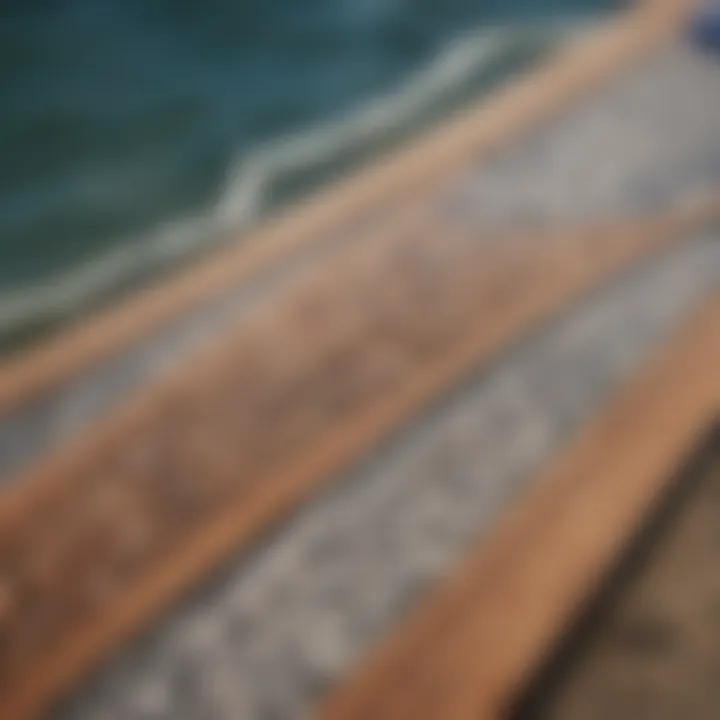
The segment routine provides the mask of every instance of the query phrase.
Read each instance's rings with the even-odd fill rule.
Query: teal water
[[[593,21],[617,3],[604,0],[191,0],[27,0],[0,8],[0,339],[81,311],[101,298],[238,233],[271,208],[298,197],[402,139],[544,55],[578,22]]]

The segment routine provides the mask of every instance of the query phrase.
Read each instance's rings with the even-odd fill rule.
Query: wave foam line
[[[429,65],[413,75],[394,92],[382,95],[330,122],[321,124],[308,131],[280,139],[251,153],[234,165],[218,201],[207,213],[194,217],[186,217],[165,223],[139,238],[124,243],[72,269],[25,288],[0,293],[0,336],[9,334],[33,323],[56,319],[81,310],[93,300],[136,277],[161,268],[205,246],[211,247],[255,221],[266,207],[268,192],[277,181],[299,171],[309,171],[347,153],[366,147],[408,124],[483,75],[504,58],[524,49],[540,51],[587,27],[587,21],[560,21],[536,27],[498,27],[467,34],[450,42]]]

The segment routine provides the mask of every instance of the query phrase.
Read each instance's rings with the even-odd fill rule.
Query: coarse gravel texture
[[[539,224],[571,220],[582,221],[653,212],[685,194],[697,193],[720,183],[720,58],[699,52],[683,42],[669,46],[639,68],[595,94],[575,108],[460,178],[445,200],[447,209],[462,215],[471,226],[480,227],[516,220]]]

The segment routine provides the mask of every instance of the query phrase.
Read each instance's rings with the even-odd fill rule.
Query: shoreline
[[[541,124],[582,93],[619,72],[671,34],[686,11],[681,2],[647,2],[633,8],[587,37],[573,42],[536,70],[492,96],[397,152],[272,219],[240,243],[222,249],[173,277],[141,291],[95,317],[91,316],[41,346],[0,361],[0,417],[37,398],[187,312],[222,295],[233,286],[265,272],[317,244],[328,233],[358,220],[363,214],[420,193],[433,193],[450,177],[488,153],[495,152],[534,125]]]

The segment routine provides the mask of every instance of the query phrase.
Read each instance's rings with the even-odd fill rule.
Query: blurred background
[[[720,63],[689,40],[690,24],[663,11],[683,0],[647,2],[646,12],[586,37],[632,3],[607,0],[29,0],[0,4],[0,483],[0,705],[42,666],[62,678],[65,652],[97,631],[101,649],[79,670],[97,669],[69,695],[51,676],[42,704],[61,698],[55,717],[73,720],[308,718],[445,578],[614,398],[720,286],[718,195],[720,173]],[[699,490],[665,528],[659,554],[642,559],[576,650],[520,698],[517,720],[633,718],[717,717],[720,598],[716,553],[720,524],[718,434],[707,454],[684,473]],[[344,215],[328,227],[290,221],[282,240],[300,226],[309,243],[243,267],[243,255],[219,287],[197,272],[198,295],[179,290],[147,325],[121,313],[34,355],[15,354],[233,240],[251,239],[254,226],[407,144],[464,108],[481,109],[438,183]],[[208,577],[145,628],[142,603],[189,557]],[[532,72],[567,40],[579,38],[573,52],[542,76],[536,93]],[[519,92],[497,117],[485,112],[484,100],[515,79]],[[140,615],[111,624],[120,602],[139,599]],[[698,24],[694,36],[712,52],[718,25]],[[226,536],[224,566],[210,541],[217,525]],[[491,154],[474,154],[489,116]],[[166,597],[175,601],[191,584],[193,569]],[[119,638],[129,642],[103,665]]]

